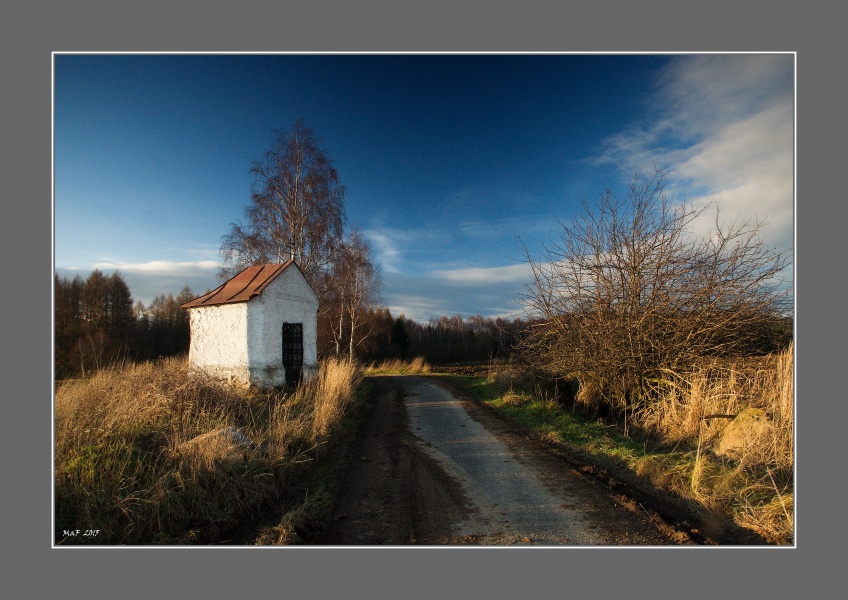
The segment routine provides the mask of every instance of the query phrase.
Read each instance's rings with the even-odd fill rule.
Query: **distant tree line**
[[[512,357],[525,325],[521,319],[485,318],[479,315],[465,318],[459,315],[451,317],[443,316],[423,324],[407,318],[402,314],[395,318],[388,308],[382,307],[368,312],[363,319],[363,326],[370,333],[357,357],[366,362],[376,362],[395,358],[406,359],[422,355],[430,364],[481,363],[494,359],[506,359]]]
[[[137,321],[138,335],[135,358],[145,360],[153,358],[174,356],[187,353],[190,345],[190,324],[189,311],[179,307],[197,296],[189,286],[184,286],[176,297],[171,293],[157,295],[148,308],[140,300],[136,303],[134,311]]]
[[[55,349],[54,372],[57,379],[85,375],[120,361],[139,361],[183,354],[189,350],[190,337],[188,312],[179,306],[196,296],[187,285],[177,296],[161,294],[147,307],[140,301],[134,304],[129,288],[119,271],[109,276],[96,269],[84,280],[78,275],[72,279],[55,276],[54,283],[55,321]]]
[[[124,278],[118,271],[109,276],[96,269],[85,280],[79,275],[71,279],[54,275],[55,314],[55,375],[57,379],[84,376],[118,362],[134,362],[187,354],[190,344],[189,311],[179,307],[197,296],[187,285],[175,296],[171,293],[157,295],[149,306],[133,299]],[[339,326],[327,318],[319,320],[318,358],[349,354],[363,362],[422,356],[432,364],[483,362],[493,359],[511,357],[526,323],[519,319],[447,316],[420,323],[400,315],[395,318],[385,306],[371,306],[352,312],[332,312],[344,323],[354,323],[354,329]],[[353,292],[340,289],[327,292],[338,303],[340,295]],[[355,332],[352,344],[349,331]]]

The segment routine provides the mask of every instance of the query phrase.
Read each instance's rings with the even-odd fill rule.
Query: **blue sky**
[[[591,201],[606,187],[617,188],[639,170],[668,167],[668,190],[680,198],[717,201],[726,217],[766,218],[762,234],[773,247],[786,248],[793,244],[794,178],[794,56],[790,54],[616,55],[529,54],[169,55],[58,54],[54,56],[54,266],[61,276],[121,270],[135,298],[147,304],[159,293],[177,292],[186,284],[198,293],[217,286],[220,240],[250,201],[250,165],[270,147],[276,129],[289,129],[299,117],[316,130],[346,189],[347,226],[362,230],[383,273],[382,301],[393,313],[424,321],[444,315],[521,316],[520,297],[529,278],[521,241],[535,257],[557,234],[559,225],[579,213],[581,197]]]

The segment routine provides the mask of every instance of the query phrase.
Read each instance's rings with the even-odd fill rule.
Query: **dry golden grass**
[[[510,389],[503,393],[501,402],[503,406],[520,406],[528,403],[532,401],[532,395],[518,393]]]
[[[159,364],[148,363],[101,371],[89,378],[59,385],[54,399],[56,534],[57,543],[143,544],[208,542],[245,516],[279,497],[282,486],[296,465],[310,460],[351,406],[360,371],[349,362],[330,361],[321,366],[320,375],[291,394],[244,389],[188,372],[186,359],[172,359]],[[97,539],[63,539],[63,530],[100,529]]]
[[[324,366],[318,377],[299,389],[297,393],[309,398],[313,398],[314,414],[312,421],[312,441],[319,441],[322,437],[327,435],[331,428],[343,417],[354,398],[354,392],[360,381],[360,370],[353,362],[331,359]]]
[[[418,356],[410,360],[392,359],[385,360],[377,364],[370,365],[366,370],[366,375],[383,373],[392,374],[421,374],[428,373],[432,370],[429,364],[422,356]]]
[[[690,478],[690,495],[708,507],[720,507],[733,514],[739,523],[755,529],[777,543],[791,543],[793,538],[794,406],[793,347],[778,354],[726,364],[712,363],[690,373],[680,374],[668,372],[665,380],[655,382],[657,398],[636,414],[635,420],[643,430],[667,443],[694,447],[696,454]],[[728,418],[750,408],[763,410],[767,420],[764,434],[750,436],[742,447],[734,453],[719,452],[722,436],[732,421]]]
[[[508,363],[498,363],[494,361],[489,364],[486,380],[494,386],[497,391],[504,392],[523,392],[532,389],[534,394],[539,395],[543,394],[538,382],[530,371],[525,366]]]
[[[657,383],[655,390],[657,398],[636,414],[637,423],[644,429],[671,444],[687,440],[699,440],[704,449],[715,449],[732,416],[748,408],[762,409],[768,417],[771,433],[752,446],[740,460],[767,464],[776,469],[792,469],[794,452],[794,412],[793,351],[791,346],[787,351],[757,359],[722,365],[717,363],[707,365],[691,373],[681,374],[668,372],[668,378]]]
[[[513,388],[520,384],[524,377],[524,375],[520,370],[508,367],[491,367],[487,376],[487,380],[495,385],[496,389],[503,391],[513,390]]]

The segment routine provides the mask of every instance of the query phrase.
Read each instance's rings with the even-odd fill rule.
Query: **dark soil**
[[[340,492],[329,517],[326,531],[309,542],[321,545],[375,545],[436,544],[457,543],[451,537],[451,525],[473,509],[457,483],[430,457],[420,449],[415,437],[410,433],[400,387],[391,380],[377,377],[372,379],[375,384],[375,396],[368,414],[362,423],[358,440],[350,450]]]

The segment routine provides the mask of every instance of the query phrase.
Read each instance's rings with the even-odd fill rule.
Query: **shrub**
[[[651,176],[635,175],[626,198],[620,199],[608,190],[594,207],[584,203],[585,213],[563,228],[559,240],[548,246],[540,261],[527,256],[533,279],[528,287],[527,306],[534,320],[521,341],[524,357],[532,365],[556,377],[579,380],[589,403],[602,402],[614,413],[625,416],[646,401],[646,379],[659,377],[663,369],[687,370],[704,358],[738,357],[780,349],[768,346],[782,339],[774,333],[791,307],[791,290],[782,279],[789,260],[789,251],[776,252],[759,239],[759,224],[737,220],[723,226],[716,208],[714,229],[701,236],[695,230],[706,209],[674,201],[665,194],[664,172],[660,171]]]

